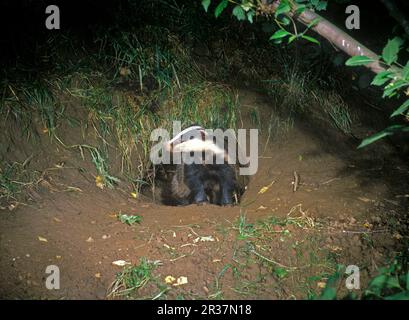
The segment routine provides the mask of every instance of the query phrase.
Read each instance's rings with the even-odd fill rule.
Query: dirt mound
[[[38,192],[37,202],[0,211],[0,298],[88,299],[121,298],[129,296],[140,298],[195,299],[244,299],[286,299],[311,297],[318,294],[331,274],[336,271],[336,264],[358,265],[363,272],[363,283],[400,248],[400,240],[408,231],[404,222],[407,200],[402,193],[408,188],[397,185],[397,181],[408,181],[408,168],[398,161],[388,146],[358,153],[347,138],[341,138],[331,146],[310,126],[300,123],[288,127],[283,135],[274,135],[268,129],[274,107],[264,96],[250,91],[240,91],[242,128],[254,128],[254,109],[258,110],[261,127],[259,146],[259,167],[256,175],[252,176],[240,206],[226,208],[211,205],[203,206],[170,207],[156,204],[148,199],[135,199],[124,189],[98,189],[92,177],[77,169],[84,166],[80,158],[73,160],[72,154],[60,147],[58,155],[54,154],[48,163],[59,163],[64,157],[66,165],[65,169],[58,168],[58,174],[43,175],[45,190]],[[127,268],[150,265],[145,271],[140,289],[121,294],[126,282],[122,268],[111,264],[119,259],[131,263]],[[48,290],[45,286],[47,265],[56,265],[60,268],[61,281],[59,290]],[[141,216],[142,222],[130,226],[118,220],[118,213]],[[176,285],[176,279],[182,276],[187,278],[187,284]],[[59,182],[59,188],[53,187]]]

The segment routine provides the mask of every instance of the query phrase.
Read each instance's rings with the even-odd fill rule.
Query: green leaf
[[[301,15],[306,9],[306,5],[302,4],[300,6],[299,4],[295,11],[296,16],[297,15]]]
[[[138,224],[142,221],[142,217],[137,215],[134,215],[130,216],[126,214],[118,214],[117,217],[121,222],[127,224],[131,226],[132,225],[136,223],[138,223]]]
[[[247,20],[251,23],[253,23],[253,17],[255,13],[253,10],[251,12],[250,10],[247,14]]]
[[[313,19],[308,25],[307,28],[310,28],[316,25],[320,22],[321,18],[317,18]]]
[[[284,17],[280,18],[280,22],[284,25],[287,26],[291,23],[290,19],[286,18],[288,17],[282,16]]]
[[[406,289],[409,293],[409,272],[407,272],[406,277]]]
[[[280,267],[276,267],[278,268],[275,268],[273,272],[277,277],[281,279],[287,276],[288,274],[288,270],[285,270],[287,269]]]
[[[396,62],[400,48],[403,43],[402,39],[398,37],[394,37],[393,39],[389,40],[388,40],[387,44],[384,48],[382,53],[382,57],[385,62],[389,65],[390,65],[395,62]]]
[[[371,84],[372,85],[380,86],[384,84],[388,81],[392,79],[391,78],[390,76],[394,73],[391,71],[385,70],[387,71],[383,71],[377,74],[372,81]]]
[[[407,111],[409,107],[409,99],[405,101],[399,108],[394,111],[390,117],[392,118],[393,117],[401,114]]]
[[[393,295],[385,297],[383,298],[386,300],[409,300],[409,291],[405,291],[403,292],[397,293]]]
[[[358,149],[362,148],[387,136],[393,135],[395,132],[400,131],[404,131],[404,132],[408,131],[409,127],[406,127],[402,125],[392,125],[381,131],[369,137],[364,139],[358,147]],[[375,279],[372,281],[375,281],[376,277]],[[376,281],[380,281],[379,279]]]
[[[202,5],[206,13],[207,11],[208,13],[208,8],[211,2],[211,0],[202,0]]]
[[[390,97],[394,96],[397,92],[396,91],[401,88],[409,85],[409,83],[406,81],[402,80],[398,80],[394,82],[387,85],[384,90],[383,97]]]
[[[323,292],[319,298],[319,300],[335,300],[336,298],[336,290],[335,288],[326,286]]]
[[[374,62],[374,60],[366,56],[362,56],[364,55],[360,56],[354,56],[348,59],[345,63],[345,65],[350,66],[359,66],[368,64],[372,62]]]
[[[218,5],[215,10],[215,16],[216,18],[220,16],[220,15],[227,6],[228,4],[228,0],[222,0]]]
[[[317,5],[315,7],[316,10],[319,11],[326,10],[327,6],[327,1],[319,1]]]
[[[314,38],[309,36],[303,35],[302,34],[302,38],[314,43],[319,44],[320,44],[320,42]]]
[[[291,35],[293,36],[290,36],[288,40],[288,44],[292,43],[296,38],[297,40],[297,36],[295,35]]]
[[[408,61],[403,69],[402,74],[402,75],[405,80],[409,80],[409,61]]]
[[[236,5],[232,12],[232,13],[239,21],[247,19],[246,18],[246,16],[244,11],[240,5]]]
[[[336,289],[339,282],[342,277],[341,275],[344,268],[344,266],[342,265],[337,265],[335,273],[331,275],[328,279],[325,287],[318,298],[318,300],[332,300],[336,299],[336,297],[337,289]]]
[[[291,34],[288,31],[281,29],[277,31],[270,37],[270,40],[279,39],[283,38]]]
[[[280,3],[276,10],[275,15],[276,18],[278,15],[290,12],[291,8],[288,2],[289,1],[280,1]]]

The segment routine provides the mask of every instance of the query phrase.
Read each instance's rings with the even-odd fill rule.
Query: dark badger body
[[[175,173],[172,178],[168,195],[163,195],[164,200],[168,196],[168,203],[174,205],[203,204],[208,202],[213,204],[222,205],[233,205],[233,196],[238,190],[234,169],[229,164],[212,164],[208,165],[202,164],[181,164],[176,166]]]
[[[195,164],[189,164],[183,163],[174,165],[168,171],[173,173],[165,186],[162,190],[162,203],[169,205],[178,205],[201,204],[209,203],[224,206],[232,205],[238,201],[238,199],[243,192],[236,177],[236,167],[227,163],[219,164],[207,164],[203,163]]]

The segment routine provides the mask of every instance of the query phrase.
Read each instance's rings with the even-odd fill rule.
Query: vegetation
[[[325,289],[324,289],[318,299],[329,300],[341,299],[350,300],[354,300],[358,299],[365,300],[409,300],[409,272],[407,269],[407,256],[400,254],[386,267],[379,268],[378,272],[379,274],[370,281],[366,289],[362,290],[362,294],[359,296],[353,292],[350,292],[344,296],[339,294],[337,288],[340,281],[343,280],[342,270],[344,270],[344,266],[338,266],[337,270],[330,278]]]
[[[227,7],[230,2],[234,4],[232,14],[239,20],[246,20],[252,24],[255,15],[261,15],[272,16],[278,30],[269,38],[277,44],[281,44],[286,39],[288,44],[298,39],[304,39],[319,45],[319,40],[305,34],[321,22],[322,18],[318,16],[307,24],[303,31],[299,31],[293,16],[300,16],[308,10],[320,11],[326,9],[327,5],[327,1],[310,0],[290,0],[274,1],[270,4],[266,2],[249,0],[243,0],[240,2],[225,0],[220,0],[214,10],[214,13],[217,18]],[[382,55],[376,57],[371,51],[371,57],[360,55],[354,56],[346,61],[346,66],[358,66],[376,63],[379,67],[376,69],[378,73],[372,81],[372,85],[379,86],[383,86],[384,90],[383,98],[399,97],[403,94],[408,95],[406,90],[409,85],[409,61],[405,64],[400,64],[398,60],[398,55],[402,48],[405,41],[402,37],[396,36],[388,41],[382,52]],[[409,132],[409,127],[407,124],[409,117],[409,100],[407,99],[391,114],[391,118],[398,116],[403,116],[405,123],[392,125],[370,137],[364,139],[358,147],[359,149],[382,138],[392,135],[397,132]],[[207,12],[212,0],[202,0],[202,5]],[[344,118],[342,126],[345,126],[345,116],[340,116]],[[334,33],[340,32],[334,28]]]
[[[327,2],[314,0],[284,0],[268,5],[263,1],[249,0],[205,0],[187,3],[175,1],[130,1],[127,7],[117,12],[117,24],[106,30],[95,28],[91,41],[55,33],[48,36],[45,42],[35,43],[36,60],[34,65],[21,58],[2,70],[0,105],[1,127],[5,133],[1,138],[0,189],[0,208],[12,210],[17,203],[33,198],[31,193],[45,178],[50,169],[60,169],[64,166],[52,162],[64,152],[70,153],[76,170],[91,177],[99,189],[125,189],[128,196],[138,199],[144,187],[155,188],[155,169],[149,160],[151,146],[150,135],[153,129],[160,127],[170,130],[174,120],[182,121],[182,127],[195,123],[208,128],[236,128],[242,124],[236,86],[255,87],[270,98],[274,107],[266,122],[258,108],[250,106],[250,120],[267,138],[267,143],[276,142],[290,131],[297,120],[306,120],[350,138],[356,121],[356,110],[349,107],[344,94],[345,81],[324,62],[326,58],[318,49],[323,41],[312,33],[320,20],[314,20],[301,28],[295,18],[307,10],[326,11]],[[324,246],[319,235],[322,222],[309,216],[297,205],[284,219],[271,216],[253,222],[246,215],[243,204],[239,217],[222,234],[231,246],[231,256],[218,272],[204,299],[223,299],[226,292],[223,279],[229,277],[230,289],[244,298],[261,296],[274,286],[276,298],[369,299],[408,299],[409,274],[404,256],[398,258],[370,282],[361,296],[346,295],[333,289],[344,275],[337,266],[338,251]],[[405,100],[390,116],[396,123],[362,141],[359,148],[396,133],[409,132],[409,102],[406,98],[409,84],[409,63],[404,64],[404,42],[400,36],[388,41],[377,61],[385,68],[374,77],[372,84],[382,88],[384,97]],[[161,299],[175,288],[164,283],[157,273],[161,262],[141,258],[138,264],[127,266],[117,274],[107,296],[112,297]],[[141,26],[129,12],[167,12]],[[41,166],[30,162],[33,156],[17,155],[25,158],[16,162],[13,152],[21,146],[21,150],[29,144],[29,153],[44,158]],[[354,56],[345,63],[351,67],[368,65],[375,62],[374,57]],[[115,218],[127,225],[140,224],[142,216],[119,213]],[[185,257],[169,245],[165,253],[174,261]],[[288,253],[285,258],[276,262],[275,249]],[[302,53],[300,43],[315,46]],[[203,298],[200,296],[181,294],[178,298]],[[225,13],[228,9],[236,19],[232,21]],[[294,292],[286,292],[285,287],[295,288]],[[205,15],[201,7],[214,14]]]

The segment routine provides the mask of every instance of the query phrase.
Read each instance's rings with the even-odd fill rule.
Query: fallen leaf
[[[261,205],[256,209],[259,210],[264,210],[268,208],[262,205]]]
[[[100,273],[96,273],[95,276],[97,278],[101,278],[101,274]]]
[[[163,246],[168,249],[171,250],[175,250],[175,248],[168,245],[169,244],[164,243]]]
[[[91,237],[90,237],[85,241],[88,242],[92,242],[95,240]]]
[[[112,264],[117,266],[121,266],[121,267],[126,265],[130,265],[131,263],[124,260],[115,260],[117,261],[113,261]]]
[[[188,281],[187,277],[183,276],[179,277],[176,281],[177,282],[172,285],[174,286],[178,286],[183,285],[188,283]]]
[[[131,192],[131,196],[136,199],[138,195],[137,194],[136,192]]]
[[[364,197],[358,197],[358,199],[364,202],[371,202],[372,200],[368,198]]]
[[[318,288],[323,289],[326,287],[326,283],[324,282],[318,282],[317,285]]]
[[[400,233],[396,233],[393,235],[393,239],[394,238],[398,240],[399,240],[403,238],[402,235],[398,234]]]
[[[193,243],[196,243],[200,241],[201,242],[212,242],[216,240],[211,236],[202,236],[200,237],[199,237],[193,240]]]
[[[97,177],[96,175],[95,182],[96,186],[101,189],[104,189],[105,185],[103,177],[102,177],[98,175]]]
[[[259,190],[258,194],[262,194],[266,192],[275,182],[276,181],[272,181],[269,185],[263,187]]]
[[[169,274],[166,278],[165,276],[165,283],[170,284],[174,283],[176,280],[176,278],[170,275]]]
[[[49,241],[45,238],[40,236],[38,236],[38,240],[42,242],[47,242]]]
[[[363,225],[364,227],[370,229],[372,226],[373,225],[368,222],[365,222]]]

